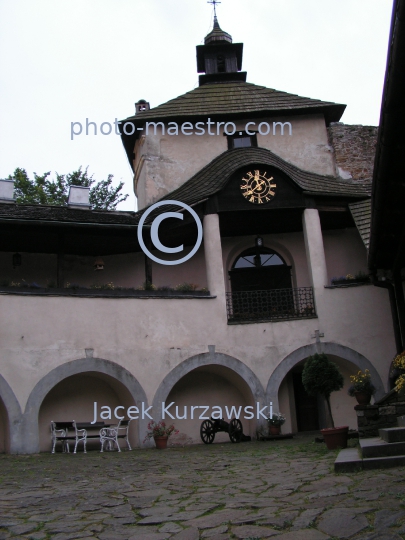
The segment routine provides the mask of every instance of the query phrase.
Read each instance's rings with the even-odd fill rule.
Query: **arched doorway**
[[[254,436],[257,426],[257,419],[245,419],[244,406],[253,406],[256,418],[256,402],[262,406],[266,405],[264,390],[256,375],[241,361],[233,357],[220,353],[215,353],[215,346],[209,346],[210,352],[197,355],[184,361],[173,369],[164,379],[157,390],[153,400],[153,411],[157,413],[155,419],[162,419],[162,403],[169,404],[174,401],[173,411],[176,412],[175,406],[178,406],[179,416],[184,416],[184,406],[188,406],[188,412],[191,406],[218,406],[222,408],[224,418],[228,423],[226,406],[230,412],[233,405],[238,411],[241,406],[241,420],[245,434]],[[177,438],[177,444],[186,444],[201,443],[199,430],[202,422],[195,414],[192,420],[189,414],[187,420],[165,419],[172,423],[180,430],[180,434],[171,440],[175,443]],[[218,434],[214,442],[229,441],[229,436]]]
[[[200,436],[200,426],[204,419],[199,416],[204,414],[208,419],[213,412],[215,418],[222,418],[229,423],[232,418],[240,417],[245,435],[254,435],[255,426],[251,419],[246,419],[245,408],[249,406],[254,408],[255,405],[252,394],[247,384],[240,376],[230,369],[223,366],[214,365],[200,366],[184,376],[174,386],[167,397],[166,404],[173,402],[172,414],[178,418],[167,420],[174,423],[180,433],[172,439],[174,444],[198,444],[202,442]],[[230,441],[228,434],[221,432],[215,435],[214,443],[224,443]],[[192,412],[191,407],[197,407]],[[207,407],[205,413],[203,407]]]
[[[285,431],[302,431],[319,429],[313,425],[318,423],[319,428],[327,427],[327,416],[324,399],[320,397],[309,407],[306,403],[307,396],[297,390],[297,381],[301,374],[306,358],[316,353],[325,353],[340,369],[344,378],[344,386],[342,390],[331,393],[331,404],[333,417],[336,425],[348,425],[352,428],[357,427],[357,421],[354,409],[355,401],[348,395],[347,391],[350,384],[350,376],[356,373],[359,369],[363,371],[367,368],[371,374],[373,382],[377,389],[375,400],[381,399],[385,392],[380,376],[372,363],[366,358],[354,350],[340,344],[324,342],[317,344],[306,345],[294,351],[281,361],[270,377],[267,388],[267,399],[273,403],[273,409],[281,411],[287,416]],[[304,419],[306,415],[308,422]],[[309,425],[312,420],[312,426]]]
[[[143,403],[147,407],[149,402],[141,385],[131,373],[123,367],[111,361],[99,358],[88,357],[71,361],[61,365],[51,371],[38,382],[29,396],[23,417],[24,442],[23,447],[23,453],[37,453],[40,449],[40,433],[41,435],[41,446],[49,450],[50,432],[50,420],[63,421],[63,418],[50,417],[52,403],[56,407],[54,412],[69,415],[67,421],[83,419],[87,422],[92,414],[94,401],[107,399],[112,400],[119,400],[124,407]],[[141,419],[132,422],[136,425],[131,426],[139,445],[146,431],[147,419]],[[61,401],[59,410],[57,390],[63,392]],[[80,383],[80,388],[75,387],[75,383]],[[73,413],[81,417],[70,417]],[[100,403],[109,407],[109,403]],[[85,411],[87,417],[83,417]]]
[[[38,418],[40,451],[45,452],[50,451],[50,421],[62,422],[75,420],[77,422],[92,422],[94,418],[94,411],[96,402],[97,416],[96,421],[102,421],[112,424],[117,424],[118,420],[114,415],[114,411],[119,405],[125,408],[119,410],[119,416],[126,416],[125,411],[136,403],[127,388],[120,382],[112,377],[103,373],[95,372],[85,372],[67,377],[54,386],[45,397],[41,405]],[[137,420],[133,420],[130,426],[129,441],[134,448],[139,444]],[[100,449],[99,439],[88,439],[87,450]]]
[[[241,253],[234,262],[229,274],[232,292],[228,296],[228,317],[230,321],[247,320],[263,320],[286,319],[313,315],[313,306],[307,302],[303,304],[299,294],[294,295],[292,284],[291,268],[279,253],[263,246],[262,238],[257,238],[255,247],[250,248]]]
[[[263,246],[261,239],[257,239],[256,246],[243,251],[235,260],[229,274],[231,284],[232,292],[283,289],[292,289],[291,270],[291,266],[288,266],[282,256],[275,251]]]

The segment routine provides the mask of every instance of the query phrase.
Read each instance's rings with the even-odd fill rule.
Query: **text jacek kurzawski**
[[[222,419],[226,418],[230,421],[232,418],[250,420],[256,418],[257,420],[271,418],[273,414],[273,409],[272,402],[268,405],[264,405],[256,401],[256,406],[210,406],[206,405],[190,406],[186,405],[178,407],[174,401],[167,405],[163,401],[160,414],[162,419],[184,420],[191,419],[205,420],[214,419]],[[126,418],[133,419],[153,419],[153,406],[148,406],[143,401],[137,406],[130,406],[125,410],[124,406],[111,407],[107,406],[101,406],[98,415],[98,403],[94,402],[93,420],[91,423],[95,424],[99,415],[101,420],[110,420],[114,417],[118,420],[122,420]]]

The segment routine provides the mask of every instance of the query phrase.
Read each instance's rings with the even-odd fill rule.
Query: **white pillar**
[[[221,242],[219,222],[219,218],[218,214],[209,214],[204,216],[203,222],[204,242],[204,248],[206,269],[208,288],[211,294],[217,297],[225,302],[225,289],[224,274]]]
[[[324,286],[328,284],[328,278],[322,232],[318,209],[305,209],[303,215],[303,226],[306,254],[308,266],[309,274],[314,291],[315,301],[318,317],[320,317],[323,306],[322,300],[325,292]]]

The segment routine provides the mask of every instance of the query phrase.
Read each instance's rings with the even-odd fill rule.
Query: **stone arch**
[[[18,431],[22,421],[22,414],[21,407],[12,389],[4,377],[0,374],[0,398],[4,407],[7,418],[5,418],[5,429],[9,431],[6,434],[6,449],[11,453],[18,453],[19,449]]]
[[[165,401],[170,392],[176,383],[183,377],[195,369],[199,367],[207,366],[211,364],[225,367],[231,370],[241,377],[251,391],[254,401],[265,404],[265,393],[262,385],[251,369],[238,359],[222,353],[214,353],[214,346],[209,346],[210,352],[197,355],[189,358],[174,368],[162,381],[155,394],[153,401],[153,410],[158,412],[161,418],[161,403]]]
[[[107,375],[111,377],[124,385],[132,397],[136,402],[144,402],[147,407],[147,397],[142,387],[136,378],[127,370],[121,366],[111,361],[99,358],[82,358],[68,362],[57,367],[44,376],[36,385],[29,396],[24,413],[24,453],[35,453],[39,451],[39,443],[38,418],[41,405],[46,396],[58,383],[71,376],[89,372],[95,372]],[[140,418],[138,422],[138,428],[139,440],[142,440],[142,435],[146,430],[146,422]]]
[[[279,406],[278,399],[278,391],[283,380],[290,370],[297,364],[306,358],[316,353],[323,353],[333,355],[339,357],[352,363],[362,370],[368,369],[370,372],[377,390],[376,389],[375,400],[381,399],[385,393],[384,385],[379,374],[372,363],[365,357],[356,351],[348,347],[336,343],[326,342],[320,342],[322,343],[310,344],[297,349],[284,358],[271,375],[267,386],[266,393],[267,400],[273,402],[273,408],[276,412]]]

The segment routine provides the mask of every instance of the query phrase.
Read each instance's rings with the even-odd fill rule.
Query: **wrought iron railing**
[[[314,300],[312,287],[300,287],[302,288],[281,289],[250,291],[243,291],[227,293],[227,304],[228,322],[244,322],[264,320],[282,320],[312,318],[316,316]]]

